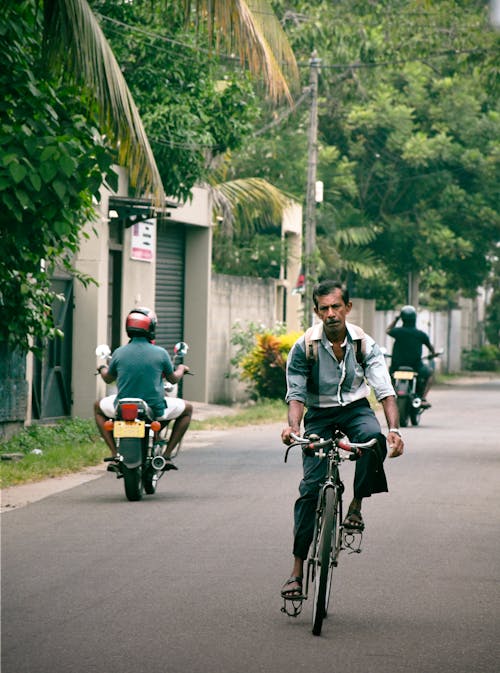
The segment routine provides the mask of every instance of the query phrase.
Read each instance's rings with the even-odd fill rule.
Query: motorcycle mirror
[[[174,354],[183,357],[188,353],[189,347],[187,343],[185,342],[179,342],[175,344],[174,349]]]
[[[106,344],[100,344],[96,349],[95,353],[98,358],[106,359],[111,354],[111,350],[109,346]]]

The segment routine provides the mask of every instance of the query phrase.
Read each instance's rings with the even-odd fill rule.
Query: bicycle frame
[[[342,521],[342,495],[344,491],[344,485],[340,476],[339,466],[342,460],[335,443],[325,456],[327,460],[327,472],[325,480],[320,489],[317,502],[313,540],[311,547],[312,552],[308,555],[307,564],[306,586],[305,595],[307,599],[310,580],[314,581],[314,570],[319,561],[318,556],[319,538],[326,499],[326,491],[332,488],[334,495],[334,502],[338,503],[338,518]],[[340,552],[342,548],[342,536],[337,534],[341,530],[342,526],[335,530],[336,526],[333,526],[330,555],[330,562],[333,567],[337,566]]]
[[[370,448],[376,443],[375,438],[365,443],[351,443],[337,431],[331,439],[325,440],[314,437],[304,438],[293,435],[294,444],[290,445],[285,454],[285,463],[291,446],[301,445],[304,453],[327,460],[326,475],[318,494],[313,539],[307,561],[307,570],[305,590],[300,598],[284,598],[284,605],[281,610],[290,616],[297,617],[301,612],[303,600],[308,598],[310,582],[315,584],[315,592],[313,606],[313,635],[320,635],[323,620],[327,615],[330,596],[333,570],[337,566],[340,553],[343,549],[349,549],[351,553],[361,553],[362,532],[344,528],[342,521],[342,499],[344,488],[339,467],[344,460],[354,460],[360,457],[363,450]],[[351,452],[349,456],[341,455],[340,450]]]

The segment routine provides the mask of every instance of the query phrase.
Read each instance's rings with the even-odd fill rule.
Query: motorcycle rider
[[[390,370],[391,375],[402,366],[410,367],[418,372],[417,387],[417,395],[422,398],[422,407],[427,409],[431,406],[426,399],[432,383],[433,369],[422,361],[422,346],[425,345],[434,357],[436,352],[427,334],[416,327],[417,313],[415,308],[407,304],[387,327],[386,333],[395,339],[392,355]],[[403,322],[401,327],[395,327],[399,319]]]
[[[114,458],[117,452],[112,432],[105,429],[104,424],[107,418],[115,418],[115,401],[125,397],[137,397],[143,399],[151,408],[157,421],[175,420],[172,431],[163,455],[166,461],[164,470],[177,469],[170,457],[182,439],[189,426],[193,410],[192,404],[180,398],[165,398],[162,377],[174,384],[178,383],[190,368],[180,363],[175,370],[167,350],[153,344],[157,322],[156,314],[148,308],[134,308],[128,314],[126,320],[126,331],[130,339],[129,343],[115,350],[109,364],[99,366],[98,372],[106,383],[117,381],[117,394],[108,396],[94,404],[94,413],[97,426]],[[108,469],[113,472],[116,466],[111,462]]]

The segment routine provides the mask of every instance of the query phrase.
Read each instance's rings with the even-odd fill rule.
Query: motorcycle
[[[164,469],[166,462],[162,454],[166,441],[168,422],[164,427],[155,419],[152,411],[145,401],[139,398],[123,398],[118,400],[116,408],[116,419],[106,419],[104,426],[106,430],[112,431],[117,450],[117,458],[110,457],[103,460],[113,464],[118,478],[123,478],[126,497],[130,501],[141,501],[144,492],[150,495],[155,493],[159,479],[165,474]],[[174,364],[187,353],[188,345],[184,342],[178,342],[174,348]],[[96,356],[108,362],[111,358],[111,351],[108,345],[104,344],[96,348]],[[166,383],[165,392],[171,395],[177,393],[177,387]]]
[[[402,366],[392,373],[393,384],[396,394],[396,400],[399,413],[400,427],[407,427],[409,420],[413,426],[418,426],[420,422],[421,416],[428,406],[424,405],[421,398],[417,393],[418,383],[418,373],[413,368],[406,366]],[[434,370],[434,359],[442,354],[443,351],[438,351],[434,355],[430,354],[422,358],[429,361]]]

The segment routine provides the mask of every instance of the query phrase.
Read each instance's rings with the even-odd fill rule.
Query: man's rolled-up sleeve
[[[365,361],[366,365],[365,373],[367,381],[372,388],[378,401],[390,396],[395,396],[395,392],[391,380],[384,356],[377,344],[372,341],[367,348],[367,353]]]
[[[286,371],[287,391],[285,399],[287,403],[292,400],[296,400],[305,403],[307,395],[307,387],[308,365],[305,353],[304,338],[302,337],[294,345],[290,351],[287,361]]]

